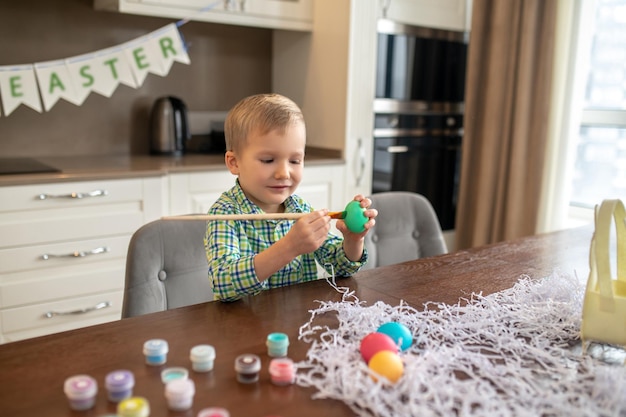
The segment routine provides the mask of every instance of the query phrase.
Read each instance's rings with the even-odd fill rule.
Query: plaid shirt
[[[353,262],[347,259],[342,246],[343,238],[330,233],[324,244],[313,253],[300,255],[262,283],[257,278],[253,262],[254,256],[267,248],[287,234],[295,220],[239,220],[237,221],[208,221],[204,243],[209,267],[208,271],[216,299],[224,301],[233,301],[247,294],[254,295],[263,290],[318,279],[316,260],[321,265],[332,264],[337,276],[349,276],[358,271],[367,260],[366,250],[359,262]],[[222,194],[209,211],[210,214],[227,214],[262,213],[262,210],[246,197],[237,181],[235,186]],[[291,195],[285,202],[285,212],[312,212],[311,206],[299,196]]]

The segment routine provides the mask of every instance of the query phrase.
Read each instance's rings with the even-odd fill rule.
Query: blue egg
[[[400,323],[394,322],[388,322],[378,327],[377,332],[385,334],[391,337],[400,347],[402,351],[407,350],[411,345],[413,341],[412,335],[409,329],[404,325]]]

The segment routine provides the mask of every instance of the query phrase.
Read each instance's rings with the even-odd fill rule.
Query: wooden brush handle
[[[296,220],[310,213],[263,213],[255,214],[251,213],[249,214],[206,214],[171,216],[162,217],[163,220],[203,220],[207,221],[211,220],[221,220],[225,221],[232,220]],[[343,212],[329,212],[328,215],[334,219],[343,219]]]

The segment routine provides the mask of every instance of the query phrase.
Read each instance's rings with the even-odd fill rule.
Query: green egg
[[[360,206],[360,202],[356,201],[351,201],[346,207],[344,213],[344,221],[347,227],[351,232],[356,233],[362,233],[365,229],[365,225],[369,219],[364,213],[365,209]]]

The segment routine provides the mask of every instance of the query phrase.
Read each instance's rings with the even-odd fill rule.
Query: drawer
[[[4,213],[0,214],[0,248],[15,247],[30,245],[36,245],[51,242],[65,242],[107,236],[132,234],[144,223],[144,217],[139,203],[127,203],[110,207],[106,210],[100,207],[57,209],[35,212],[24,212]]]
[[[112,260],[114,261],[87,264],[70,268],[51,268],[38,274],[30,272],[12,274],[3,276],[0,288],[0,307],[7,308],[36,303],[42,303],[57,300],[61,300],[99,293],[110,292],[116,290],[123,290],[125,275],[125,259]]]
[[[131,201],[138,201],[143,199],[143,184],[141,179],[128,180],[87,181],[79,182],[40,184],[21,186],[12,186],[0,187],[0,212],[5,212],[54,208],[81,207]]]
[[[0,249],[0,274],[22,271],[64,267],[71,267],[109,260],[125,258],[127,254],[131,234],[127,235],[51,244],[47,244],[7,249]]]
[[[19,340],[93,325],[121,319],[123,291],[117,291],[74,299],[17,308],[8,309],[0,311],[0,316],[2,324],[4,342]],[[75,312],[72,314],[46,316],[47,312],[66,313]],[[106,308],[92,309],[100,303],[110,303]]]

